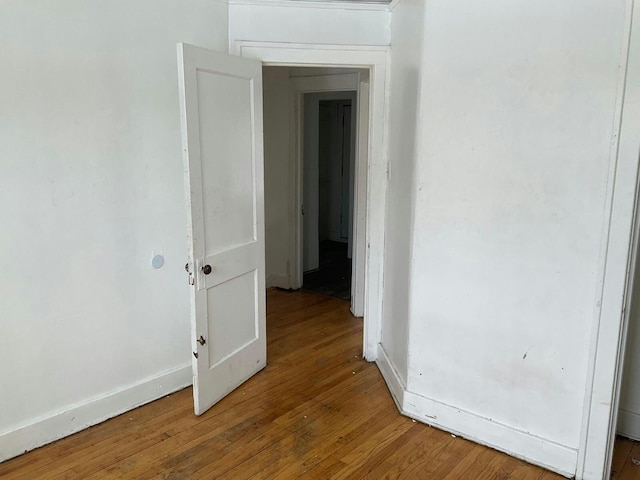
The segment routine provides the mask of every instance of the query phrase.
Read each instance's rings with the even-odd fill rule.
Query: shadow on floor
[[[347,256],[348,244],[344,243],[326,240],[321,242],[319,248],[320,254],[319,269],[304,274],[302,290],[312,292],[318,293],[348,301],[351,301],[351,260]]]

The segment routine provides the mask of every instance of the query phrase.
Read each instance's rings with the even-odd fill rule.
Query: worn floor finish
[[[193,416],[191,389],[187,389],[0,465],[0,476],[3,480],[52,479],[255,479],[465,479],[557,479],[561,477],[505,455],[403,417],[398,412],[376,367],[361,359],[362,322],[350,316],[347,302],[308,293],[291,293],[272,290],[268,294],[268,367],[201,417]],[[619,476],[626,479],[639,477]]]

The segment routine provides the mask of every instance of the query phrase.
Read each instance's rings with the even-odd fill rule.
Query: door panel
[[[209,361],[209,367],[213,368],[233,354],[255,341],[258,337],[258,315],[255,307],[257,300],[255,296],[257,292],[256,270],[253,270],[225,282],[216,287],[207,290],[207,307],[209,312],[215,312],[208,316],[208,329],[210,338]],[[234,304],[226,300],[234,295],[245,300]],[[230,329],[226,323],[229,318],[235,319],[236,328]]]
[[[227,76],[216,72],[197,71],[197,83],[199,102],[200,142],[202,169],[204,218],[216,218],[215,222],[205,222],[206,254],[214,254],[227,250],[231,247],[256,241],[255,226],[255,202],[253,196],[255,186],[252,144],[245,139],[252,139],[252,82],[246,79]]]
[[[196,414],[200,414],[266,365],[266,321],[264,263],[264,218],[261,63],[179,43],[178,54],[186,190],[187,197],[189,265],[193,284],[191,291],[191,310],[194,400]]]

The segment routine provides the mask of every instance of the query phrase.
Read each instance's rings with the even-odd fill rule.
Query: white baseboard
[[[177,368],[143,380],[137,383],[76,405],[72,405],[67,409],[35,420],[28,424],[0,433],[0,462],[16,456],[84,429],[186,387],[192,384],[192,371],[190,363]]]
[[[404,393],[406,389],[404,383],[389,358],[381,343],[378,346],[378,354],[375,361],[384,379],[399,410],[403,412]]]
[[[452,433],[480,444],[485,445],[515,457],[550,470],[570,478],[575,475],[577,462],[577,450],[531,434],[480,416],[411,392],[405,392],[403,408],[403,413],[422,422]]]
[[[378,345],[378,355],[376,363],[401,413],[421,422],[495,449],[515,457],[558,473],[567,477],[573,477],[576,471],[577,459],[577,450],[508,426],[478,415],[425,397],[409,391],[395,369],[382,345]]]
[[[640,414],[629,411],[621,408],[618,413],[617,433],[625,437],[627,437],[633,440],[640,441]]]
[[[284,275],[269,275],[266,280],[266,287],[269,288],[273,287],[285,289],[291,289],[291,283],[289,277]]]

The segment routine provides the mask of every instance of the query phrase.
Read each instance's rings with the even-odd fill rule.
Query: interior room
[[[513,478],[640,479],[640,384],[637,267],[640,142],[640,10],[635,0],[504,1],[440,0],[186,0],[181,2],[76,0],[7,0],[0,3],[0,423],[0,475],[3,479],[110,478]]]

